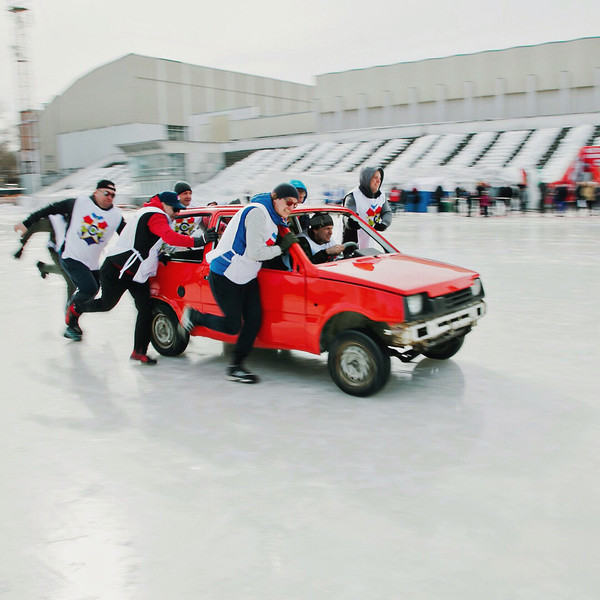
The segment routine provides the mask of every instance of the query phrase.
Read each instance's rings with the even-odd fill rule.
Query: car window
[[[218,219],[216,227],[216,231],[218,236],[217,240],[214,245],[216,248],[227,226],[232,219],[232,215],[228,215],[226,216],[222,216]]]
[[[211,218],[211,214],[202,214],[198,215],[177,217],[173,221],[172,227],[176,232],[193,237],[200,236],[208,227]],[[165,245],[162,251],[165,254],[172,260],[195,262],[201,262],[204,255],[204,248],[190,248],[176,247]]]
[[[357,231],[348,226],[349,217],[345,213],[330,212],[333,222],[333,233],[331,239],[332,244],[342,244],[348,241],[357,241],[358,238]],[[377,235],[361,223],[354,221],[357,227],[368,236],[369,242],[368,247],[361,248],[354,256],[361,255],[371,255],[385,253],[394,252],[394,249]],[[288,221],[288,225],[293,232],[297,235],[307,230],[308,225],[308,221],[314,213],[308,212],[306,213],[296,213],[290,216]],[[340,255],[338,260],[343,260],[344,256]],[[354,255],[348,254],[349,257]]]

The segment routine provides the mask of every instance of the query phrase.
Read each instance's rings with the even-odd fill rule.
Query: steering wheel
[[[343,244],[344,248],[343,253],[344,258],[348,258],[352,256],[354,252],[358,247],[357,243],[352,241],[348,241]]]

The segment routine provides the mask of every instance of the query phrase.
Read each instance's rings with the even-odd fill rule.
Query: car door
[[[212,246],[208,245],[204,248],[188,248],[170,247],[165,251],[168,258],[167,270],[169,277],[161,277],[161,293],[168,298],[182,310],[185,306],[189,305],[199,310],[202,308],[204,291],[207,286],[206,276],[208,272],[208,267],[205,256]],[[193,236],[200,234],[209,227],[212,218],[212,214],[200,212],[174,219],[175,228],[181,232],[185,232]]]
[[[263,267],[259,273],[259,281],[263,314],[263,321],[256,345],[273,348],[307,350],[306,331],[306,273],[304,264],[300,257],[302,251],[298,245],[294,245],[289,252],[290,261],[288,267],[279,269]]]
[[[197,308],[203,312],[212,314],[223,315],[217,304],[211,291],[208,278],[209,274],[209,265],[205,257],[198,269],[198,276],[201,281],[201,307]],[[216,248],[226,227],[234,215],[230,214],[218,214],[212,226],[215,227],[218,237],[215,243],[210,245],[209,249]]]

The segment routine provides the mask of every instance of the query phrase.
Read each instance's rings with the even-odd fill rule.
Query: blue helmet
[[[308,192],[307,188],[302,181],[293,179],[288,182],[298,190],[304,190],[306,194],[304,201],[305,201],[308,196]]]

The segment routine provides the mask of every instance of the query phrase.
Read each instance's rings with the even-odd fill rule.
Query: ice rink
[[[324,356],[255,351],[248,364],[263,380],[254,387],[225,381],[222,344],[194,337],[184,356],[160,359],[156,368],[130,363],[135,308],[127,295],[112,313],[83,316],[84,341],[78,344],[62,338],[65,285],[57,275],[41,280],[34,262],[47,259],[44,233],[33,237],[19,262],[11,254],[19,247],[12,225],[27,214],[18,207],[0,206],[0,249],[2,328],[2,460],[0,596],[3,600],[359,600],[376,599],[439,600],[597,600],[600,588],[600,325],[600,217],[520,215],[483,219],[444,214],[398,214],[387,236],[404,252],[470,267],[482,275],[489,312],[451,361],[424,360],[405,365],[395,358],[390,383],[377,395],[363,400],[343,394],[329,378]]]

